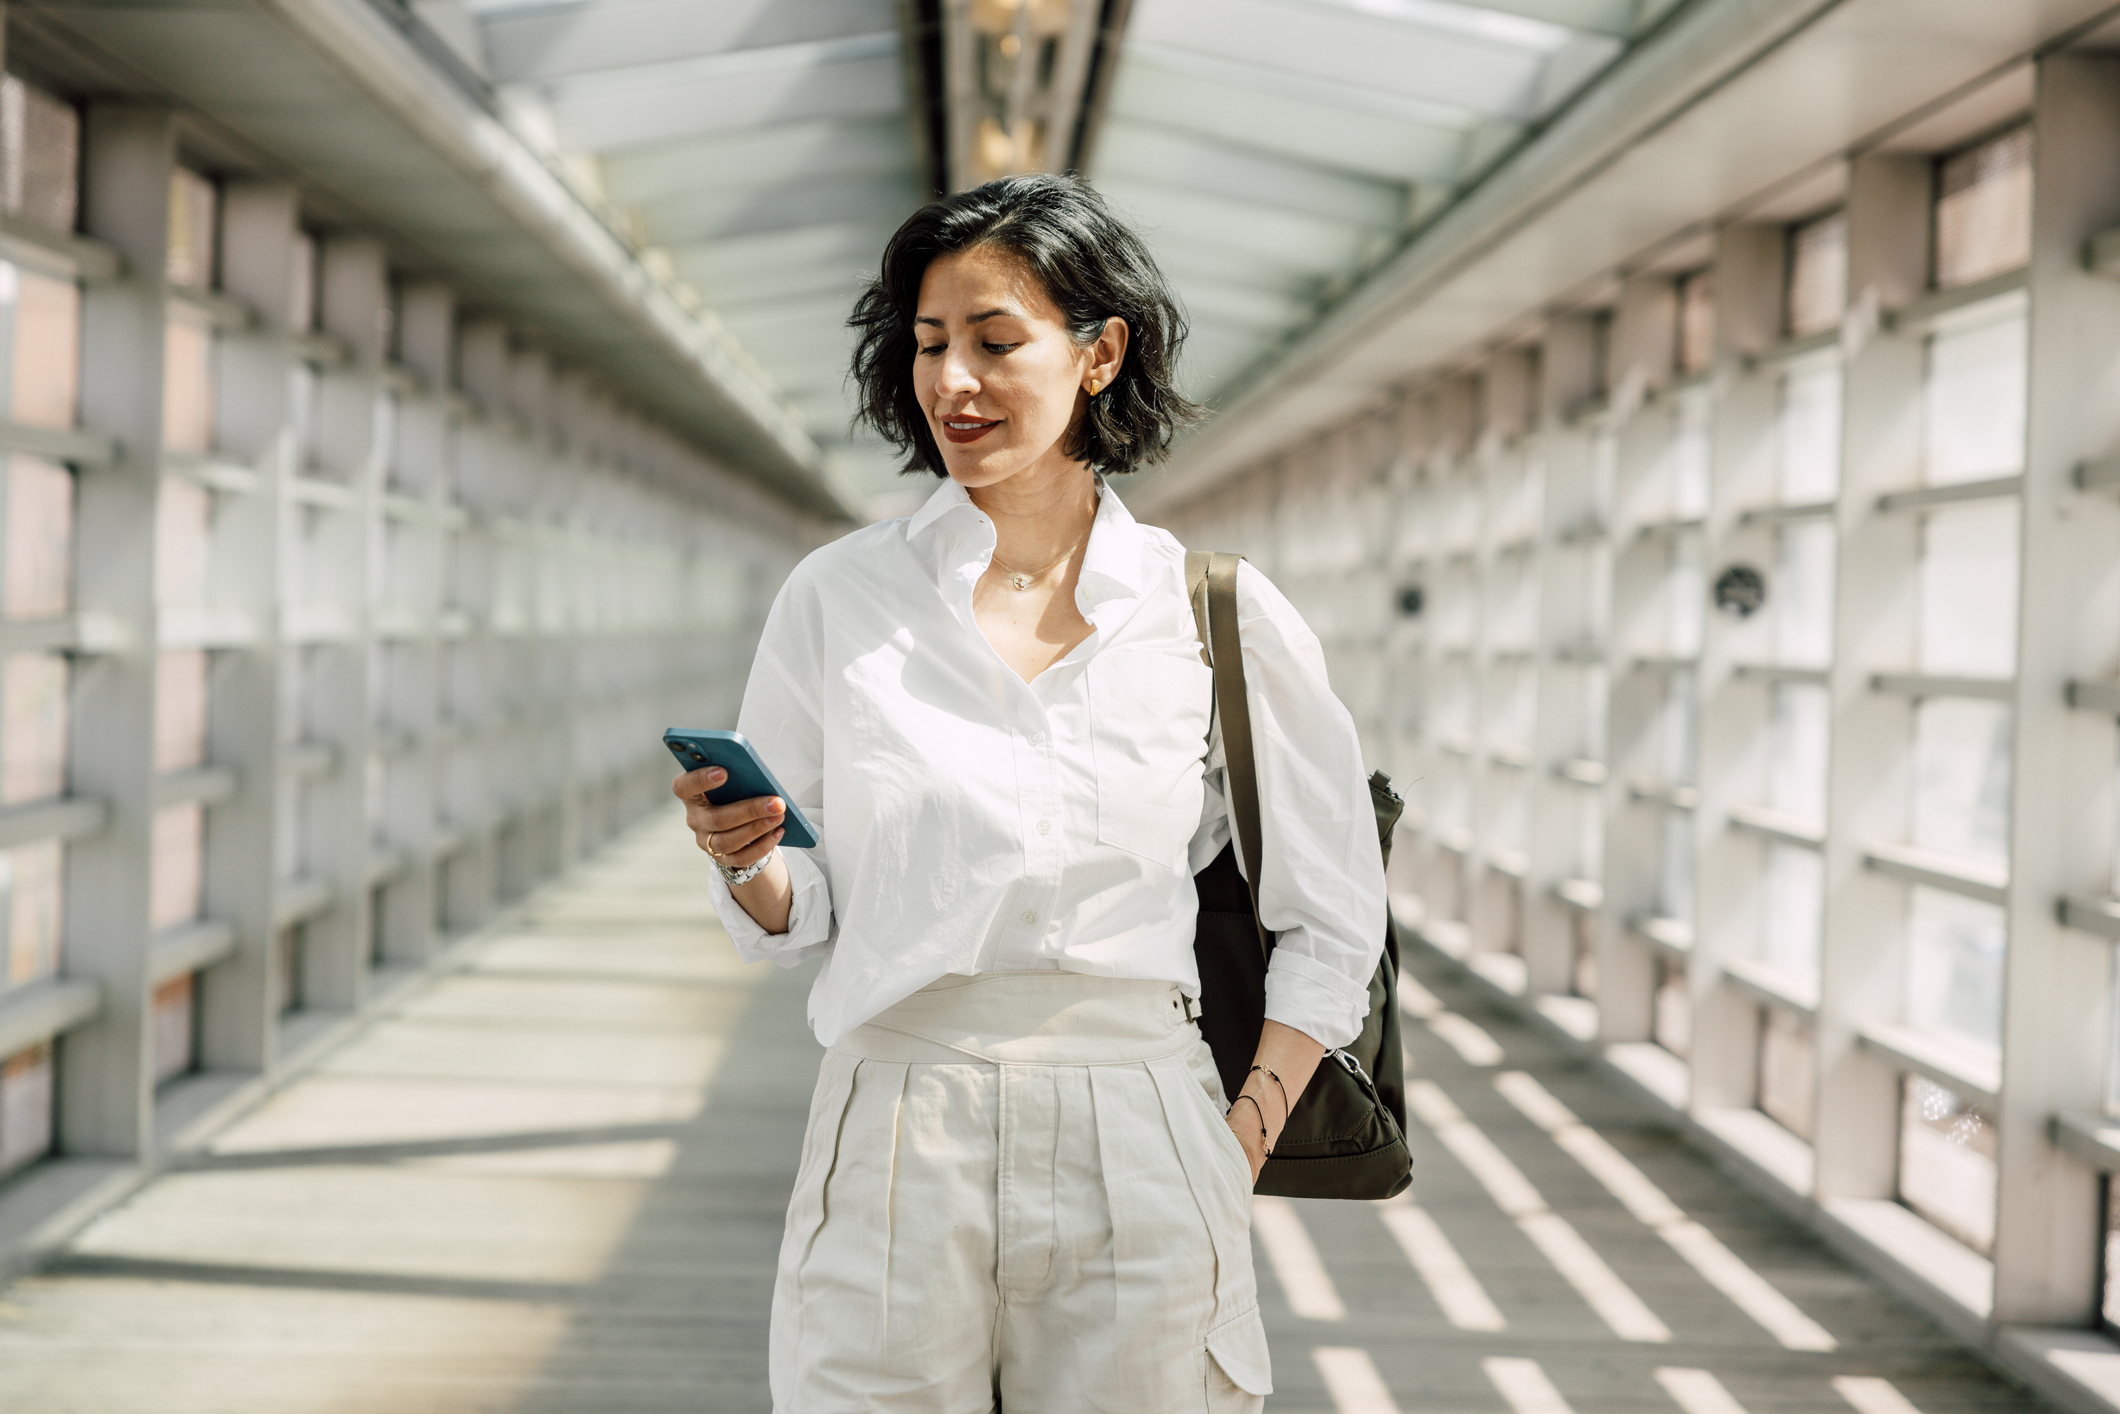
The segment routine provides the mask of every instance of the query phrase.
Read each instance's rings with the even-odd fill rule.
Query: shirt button
[[[1044,835],[1049,834],[1050,830],[1050,822],[1046,820],[1041,820],[1037,822],[1036,828],[1039,834]]]
[[[1036,912],[1027,910],[1021,916],[1022,923],[1028,926],[1035,924],[1037,920]]]
[[[1032,732],[1029,737],[1030,744],[1034,746],[1041,746],[1044,742],[1045,738],[1044,733],[1040,732]]]

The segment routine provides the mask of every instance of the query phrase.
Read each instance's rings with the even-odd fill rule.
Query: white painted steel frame
[[[0,446],[67,462],[76,472],[75,610],[61,620],[7,623],[0,649],[71,653],[69,796],[0,810],[0,847],[66,840],[63,974],[0,996],[0,1056],[58,1041],[56,1155],[0,1186],[0,1267],[19,1259],[180,1146],[202,1117],[249,1093],[439,949],[663,799],[670,773],[661,728],[730,723],[769,595],[818,532],[797,513],[767,508],[578,369],[561,368],[503,324],[464,315],[446,286],[396,278],[382,237],[342,231],[319,241],[317,328],[296,327],[294,263],[306,248],[295,186],[232,180],[221,189],[220,289],[181,296],[215,311],[214,448],[208,456],[161,454],[167,217],[180,128],[167,109],[103,101],[83,115],[83,236],[63,237],[7,222],[0,249],[83,282],[80,429],[0,428]],[[163,474],[196,481],[212,495],[207,613],[158,610],[154,534]],[[158,775],[153,767],[157,656],[173,645],[210,649],[206,765]],[[208,811],[201,916],[154,931],[148,901],[154,812],[194,801]],[[153,988],[195,974],[199,1010],[194,1071],[157,1088],[152,1082]],[[289,1011],[280,937],[297,929],[300,980]]]
[[[1997,1358],[2080,1409],[2117,1407],[2042,1356],[2047,1329],[2094,1325],[2101,1243],[2099,1175],[2120,1170],[2106,1091],[2114,1016],[2116,760],[2120,760],[2120,281],[2087,252],[2120,248],[2120,60],[2062,52],[2038,61],[2034,109],[2036,202],[2031,266],[1956,292],[1930,291],[1931,154],[1879,150],[1850,157],[1843,172],[1854,321],[1797,349],[1782,335],[1783,226],[1733,224],[1716,232],[1717,356],[1704,384],[1713,399],[1713,492],[1702,522],[1658,500],[1679,385],[1669,343],[1673,273],[1616,273],[1603,307],[1553,318],[1477,365],[1190,502],[1157,513],[1193,546],[1244,551],[1278,579],[1325,639],[1340,684],[1379,764],[1407,784],[1391,897],[1402,922],[1537,1015],[1557,1015],[1567,992],[1594,992],[1598,1051],[1816,1223]],[[1928,323],[1978,300],[2023,302],[2032,393],[2023,474],[1909,493],[1923,481],[1919,414]],[[2021,498],[2019,671],[1997,679],[1919,673],[1914,595],[1922,512],[1966,498]],[[1836,532],[1833,653],[1826,665],[1773,662],[1759,624],[1711,614],[1697,658],[1656,636],[1676,536],[1699,535],[1710,573],[1736,561],[1771,566],[1777,527],[1828,520]],[[1981,866],[1909,847],[1915,710],[1920,699],[1959,697],[2007,703],[2015,717],[2008,867]],[[1960,1091],[1993,1117],[2002,1137],[1992,1258],[1974,1255],[1894,1203],[1902,1078],[1921,1074]],[[1908,891],[1917,883],[2000,904],[2006,911],[2003,1041],[1999,1057],[1904,1021]],[[1840,357],[1843,383],[1839,492],[1828,502],[1775,503],[1775,386],[1790,357]],[[1770,702],[1778,684],[1825,688],[1832,706],[1824,820],[1764,809]],[[1752,957],[1765,849],[1791,846],[1823,857],[1820,968],[1814,980]],[[1806,1144],[1756,1111],[1763,1006],[1798,1015],[1812,1027],[1817,1071],[1812,1141]],[[1497,679],[1522,665],[1536,668],[1527,858],[1520,872],[1493,867],[1514,844],[1497,836],[1495,790],[1521,772],[1496,721]],[[1527,664],[1488,633],[1494,565],[1519,554],[1538,583],[1537,649]],[[1507,452],[1535,466],[1540,498],[1535,542],[1478,506]],[[1689,1066],[1640,1045],[1654,1032],[1656,977],[1682,964],[1692,1002]],[[1683,792],[1697,885],[1683,917],[1659,893],[1666,823]],[[1657,741],[1674,720],[1666,683],[1689,673],[1699,737],[1677,779]],[[1421,612],[1385,620],[1404,588],[1421,590]],[[1369,664],[1360,687],[1345,691],[1345,663]]]

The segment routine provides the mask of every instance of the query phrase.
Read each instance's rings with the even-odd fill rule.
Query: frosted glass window
[[[0,804],[14,804],[53,797],[64,793],[68,742],[68,664],[63,655],[27,652],[8,656],[0,667],[0,704],[4,704],[4,716],[0,716]]]
[[[79,116],[73,107],[9,74],[0,80],[0,198],[7,212],[59,232],[73,232],[77,220],[79,155]]]
[[[158,929],[193,920],[199,915],[202,895],[204,817],[202,807],[194,803],[171,807],[157,813],[153,820],[150,899],[152,926]]]
[[[153,1081],[159,1085],[189,1071],[194,1067],[196,996],[194,975],[188,974],[163,984],[155,990],[151,999]]]
[[[301,967],[303,930],[300,924],[280,929],[274,939],[274,997],[276,1013],[284,1014],[299,1006],[301,994]],[[438,888],[436,892],[437,914],[435,929],[437,936],[446,932],[446,918],[442,916],[445,891]]]
[[[203,456],[213,444],[213,330],[205,315],[188,307],[172,303],[165,326],[162,442],[167,450]]]
[[[1844,214],[1837,212],[1791,229],[1789,240],[1789,272],[1787,302],[1787,324],[1790,334],[1800,337],[1835,327],[1842,318],[1847,298],[1847,224]]]
[[[1957,1094],[1924,1078],[1909,1075],[1904,1082],[1899,1171],[1900,1201],[1971,1248],[1984,1254],[1992,1248],[1995,1220],[1997,1134],[1991,1121]]]
[[[164,476],[157,504],[157,605],[163,609],[193,609],[205,607],[207,599],[207,576],[212,503],[209,491],[180,477]]]
[[[1759,1108],[1779,1124],[1807,1141],[1813,1134],[1816,1070],[1814,1037],[1811,1024],[1793,1014],[1772,1006],[1762,1008],[1760,1037]]]
[[[155,712],[155,768],[162,773],[201,765],[206,756],[208,657],[203,650],[175,650],[158,655]]]
[[[1921,846],[2000,862],[2007,859],[2013,713],[2005,704],[1990,701],[1936,698],[1918,703],[1915,716],[1913,842]]]
[[[65,429],[76,425],[79,392],[81,296],[77,284],[0,262],[0,303],[12,304],[12,336],[10,340],[10,404],[13,420],[32,426]]]
[[[5,613],[10,618],[49,618],[65,613],[71,605],[74,522],[74,481],[67,469],[17,453],[8,458],[5,540]]]
[[[1659,861],[1659,911],[1663,916],[1686,920],[1693,918],[1695,907],[1695,878],[1693,844],[1690,816],[1681,812],[1667,811],[1662,822]]]
[[[294,239],[290,278],[289,325],[296,330],[313,329],[316,321],[317,251],[314,241],[304,233]]]
[[[214,282],[214,245],[217,193],[212,181],[197,173],[181,168],[172,173],[168,205],[168,239],[166,274],[170,282],[196,288],[211,288]]]
[[[1704,516],[1708,506],[1712,474],[1712,407],[1706,390],[1695,386],[1680,395],[1677,411],[1677,423],[1672,451],[1672,494],[1674,514],[1681,519]]]
[[[44,841],[0,854],[0,887],[6,895],[6,986],[20,986],[58,974],[61,966],[63,889],[63,845],[57,841]]]
[[[1666,601],[1668,652],[1677,657],[1695,657],[1700,650],[1708,599],[1699,534],[1685,531],[1672,537],[1670,561],[1663,589]]]
[[[1652,1021],[1652,1040],[1682,1058],[1690,1054],[1692,1016],[1685,965],[1668,958],[1659,958],[1658,963],[1658,980],[1653,998]]]
[[[1980,144],[1938,163],[1935,220],[1936,284],[1947,288],[1977,281],[2026,265],[2030,258],[2032,197],[2032,131],[2027,126]]]
[[[1696,753],[1697,703],[1693,688],[1694,674],[1690,669],[1673,668],[1666,673],[1657,726],[1657,747],[1656,770],[1665,780],[1675,783],[1688,783],[1693,779]]]
[[[2012,499],[1968,504],[1939,509],[1924,517],[1919,575],[1918,666],[1928,673],[2009,677],[2015,670],[2019,568],[2019,505]]]
[[[2005,932],[2004,912],[1995,905],[1919,885],[1909,889],[1908,923],[1907,1020],[1910,1024],[1990,1047],[1999,1045]]]
[[[2120,1326],[2120,1180],[2109,1174],[2103,1181],[2105,1204],[2103,1286],[2100,1315],[2102,1325],[2109,1331]]]
[[[51,1151],[53,1139],[55,1056],[50,1043],[41,1043],[0,1061],[0,1178],[18,1171]]]
[[[1826,688],[1807,684],[1777,684],[1772,692],[1770,723],[1771,738],[1768,768],[1768,806],[1820,823],[1824,818],[1831,707]]]
[[[1691,374],[1703,371],[1712,364],[1714,352],[1715,309],[1713,273],[1709,271],[1699,271],[1681,278],[1678,284],[1678,352],[1681,371]]]
[[[1839,487],[1842,420],[1842,372],[1837,353],[1790,367],[1781,380],[1778,417],[1778,495],[1784,504],[1805,504],[1832,499]]]
[[[1825,666],[1832,654],[1836,542],[1835,526],[1824,520],[1783,525],[1776,536],[1775,569],[1768,597],[1776,661],[1788,665]]]
[[[1924,388],[1924,476],[1932,484],[1954,483],[2015,474],[2024,468],[2028,382],[2027,318],[2014,310],[2002,317],[1990,317],[1933,335],[1927,343],[1927,372]]]
[[[1815,979],[1819,966],[1823,892],[1823,858],[1817,851],[1771,842],[1765,848],[1764,901],[1761,923],[1759,960],[1797,975]]]

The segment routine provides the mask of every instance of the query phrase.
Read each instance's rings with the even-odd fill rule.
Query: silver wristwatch
[[[767,855],[747,867],[734,869],[722,864],[718,859],[714,861],[715,866],[726,884],[732,887],[739,886],[750,882],[763,872],[776,851],[769,851]]]

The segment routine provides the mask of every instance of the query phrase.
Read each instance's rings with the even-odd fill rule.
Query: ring
[[[711,841],[716,832],[708,832],[703,841],[703,846],[710,856],[718,861],[724,858],[723,854],[713,849]]]

